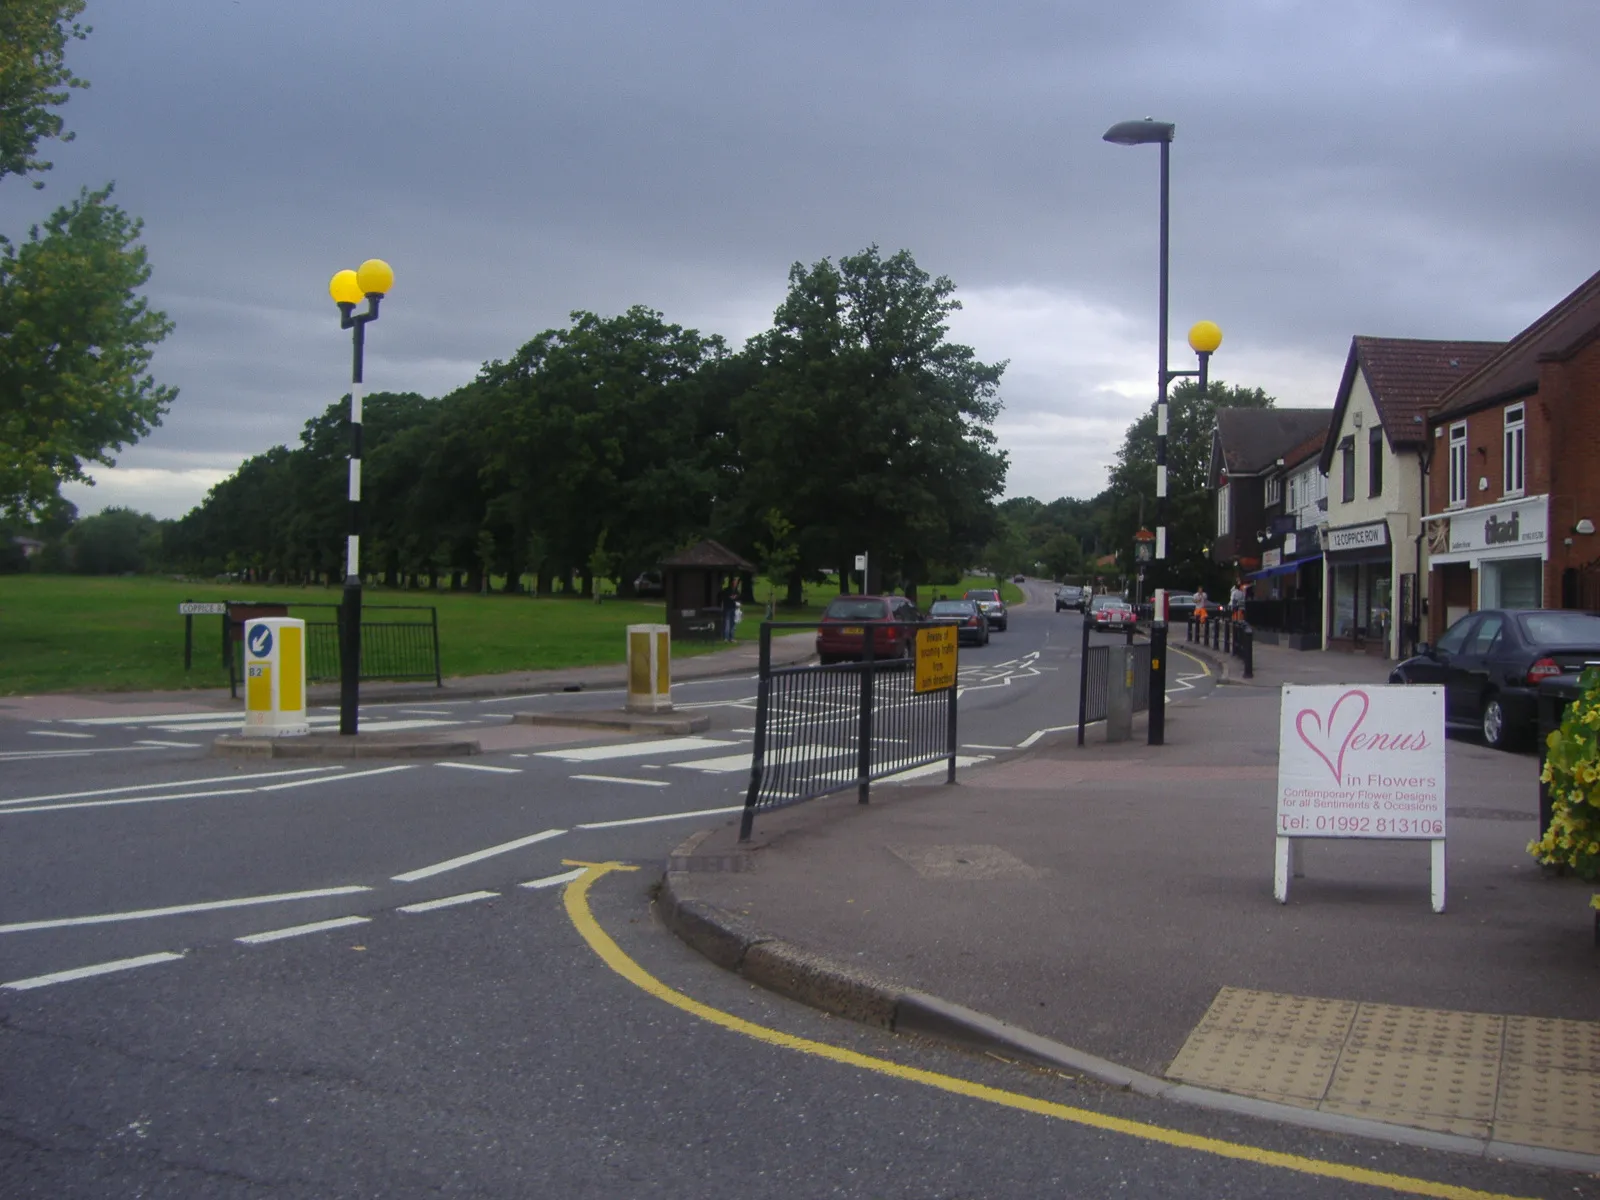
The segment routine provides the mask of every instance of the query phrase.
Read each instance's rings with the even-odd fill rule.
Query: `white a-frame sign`
[[[1284,686],[1281,700],[1276,828],[1275,897],[1287,903],[1293,838],[1362,838],[1431,841],[1431,896],[1435,913],[1445,908],[1446,767],[1443,688],[1421,686]]]

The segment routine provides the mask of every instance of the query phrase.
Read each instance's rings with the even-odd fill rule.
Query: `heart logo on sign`
[[[1343,782],[1342,768],[1345,752],[1369,710],[1371,700],[1364,691],[1352,690],[1340,695],[1325,717],[1314,709],[1303,709],[1297,715],[1295,725],[1298,736],[1328,767],[1336,782]]]

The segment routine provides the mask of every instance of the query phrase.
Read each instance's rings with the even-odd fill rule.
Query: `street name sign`
[[[1444,911],[1446,811],[1444,696],[1442,687],[1394,685],[1348,686],[1284,686],[1281,699],[1276,817],[1275,896],[1286,903],[1295,839],[1334,838],[1426,840],[1431,843],[1432,906],[1436,912]]]
[[[220,602],[181,602],[178,606],[178,613],[185,616],[200,615],[225,615],[227,604]]]

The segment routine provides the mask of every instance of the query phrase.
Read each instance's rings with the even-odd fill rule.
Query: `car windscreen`
[[[1102,595],[1093,601],[1092,607],[1097,609],[1111,607],[1127,607],[1127,603],[1123,597],[1112,595]]]
[[[830,602],[824,614],[825,618],[849,620],[864,620],[883,619],[886,615],[886,606],[882,600],[839,597]]]
[[[978,601],[998,601],[1000,597],[998,592],[992,589],[987,590],[970,590],[964,593],[964,598],[969,600]]]
[[[975,606],[971,601],[958,600],[937,601],[930,607],[929,615],[963,616],[971,616],[975,610]]]
[[[1600,616],[1578,612],[1538,612],[1519,615],[1518,619],[1526,640],[1535,645],[1549,645],[1600,646]]]

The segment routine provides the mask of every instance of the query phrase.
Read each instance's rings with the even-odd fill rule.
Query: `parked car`
[[[1397,664],[1390,673],[1390,683],[1443,685],[1447,723],[1477,726],[1486,744],[1505,750],[1531,742],[1537,728],[1537,689],[1542,679],[1579,673],[1588,662],[1600,662],[1600,615],[1569,610],[1489,610],[1470,614],[1450,626],[1435,645],[1420,644],[1418,654]]]
[[[634,581],[635,594],[641,598],[658,598],[664,596],[664,585],[661,572],[653,570],[648,570],[639,574]]]
[[[1086,590],[1080,585],[1064,584],[1057,588],[1055,595],[1055,611],[1059,612],[1070,608],[1081,612],[1086,602]]]
[[[1089,615],[1096,630],[1127,630],[1135,627],[1136,619],[1132,604],[1120,595],[1107,594],[1094,597],[1090,604]]]
[[[935,600],[928,611],[927,619],[931,621],[948,621],[958,626],[958,643],[967,642],[981,646],[989,643],[989,620],[975,601],[964,599]]]
[[[975,601],[989,621],[991,628],[1004,632],[1008,625],[1008,616],[1007,609],[997,589],[972,589],[964,592],[963,599]]]
[[[900,596],[841,595],[832,600],[824,611],[816,639],[816,649],[822,664],[844,661],[860,661],[864,655],[867,630],[872,630],[874,658],[879,659],[909,658],[914,654],[915,624],[921,620],[921,615],[909,600]]]

